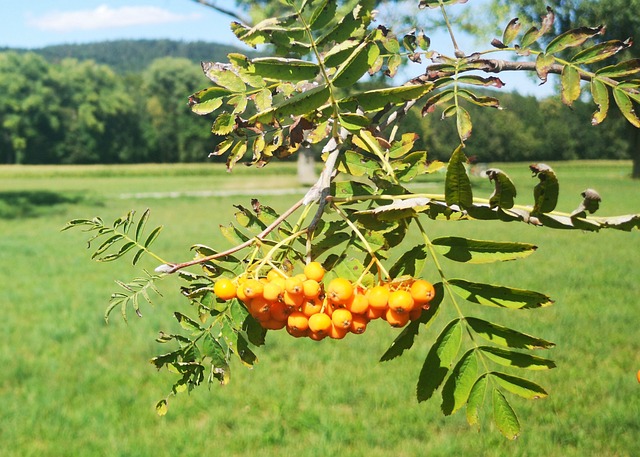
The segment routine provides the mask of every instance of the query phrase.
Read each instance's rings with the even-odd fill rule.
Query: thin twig
[[[254,237],[241,244],[222,252],[189,261],[176,264],[165,264],[161,265],[154,270],[157,272],[171,274],[183,268],[224,257],[232,254],[250,246],[257,240],[261,241],[276,228],[303,204],[304,199],[301,199],[282,214],[260,233]]]

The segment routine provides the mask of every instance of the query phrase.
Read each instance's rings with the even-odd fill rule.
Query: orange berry
[[[227,278],[222,278],[215,282],[214,287],[214,294],[222,300],[231,300],[237,296],[237,288],[233,281]]]
[[[250,299],[257,297],[262,296],[263,291],[264,289],[264,285],[261,281],[256,279],[250,278],[245,281],[243,285],[243,290],[246,297]]]
[[[293,294],[302,294],[303,290],[303,286],[302,285],[303,281],[298,276],[294,276],[285,279],[285,290]]]
[[[318,281],[314,279],[308,279],[302,282],[303,289],[303,293],[306,298],[314,298],[318,297],[321,291],[321,287]]]
[[[328,331],[318,332],[314,332],[309,330],[307,334],[309,338],[315,341],[320,341],[322,340],[328,335]]]
[[[249,308],[251,315],[259,321],[265,321],[271,319],[270,308],[270,304],[264,298],[260,297],[255,297],[250,301]]]
[[[272,302],[270,306],[270,310],[271,318],[278,321],[287,322],[288,317],[291,313],[293,311],[282,302],[278,301],[276,302]]]
[[[287,291],[283,292],[283,301],[285,305],[291,308],[298,309],[302,304],[304,300],[304,296],[301,294],[293,294]]]
[[[297,295],[302,294],[303,288],[302,281],[297,277],[290,277],[285,280],[285,290],[291,294]]]
[[[369,303],[368,299],[365,294],[360,293],[356,293],[351,300],[347,302],[346,307],[352,314],[362,314],[366,313],[369,308]]]
[[[407,313],[413,309],[414,305],[414,301],[409,291],[403,290],[396,290],[391,292],[389,296],[388,304],[388,308],[398,313]]]
[[[313,261],[304,266],[304,272],[305,276],[309,279],[312,279],[319,282],[323,279],[325,272],[324,268],[318,261]]]
[[[287,322],[287,326],[297,331],[303,331],[309,329],[309,318],[302,313],[298,311],[293,311],[288,317]]]
[[[276,282],[271,281],[264,285],[263,290],[263,296],[266,300],[274,302],[280,299],[283,289],[280,285]]]
[[[406,312],[400,313],[397,312],[392,309],[388,309],[385,314],[385,320],[393,327],[403,327],[408,323],[409,319],[409,313]]]
[[[336,309],[333,313],[331,317],[334,326],[343,329],[347,329],[350,327],[352,320],[352,313],[346,309],[340,308],[341,309]]]
[[[349,327],[345,328],[335,325],[332,324],[329,329],[328,332],[328,336],[333,339],[343,339],[349,331]]]
[[[300,311],[304,314],[310,317],[311,315],[319,313],[322,309],[322,304],[323,304],[322,300],[317,298],[313,299],[305,299],[300,307]]]
[[[361,334],[365,332],[369,320],[366,316],[356,314],[352,316],[352,321],[349,330],[353,333],[357,334]]]
[[[639,370],[636,375],[637,377],[638,382],[640,383],[640,370]]]
[[[378,319],[383,317],[385,313],[388,308],[375,308],[371,306],[370,306],[366,314],[365,315],[369,320],[373,320]]]
[[[267,277],[266,277],[269,282],[271,282],[277,279],[278,278],[282,278],[284,279],[283,273],[274,268],[275,269],[271,269],[267,274]]]
[[[264,321],[260,321],[260,324],[263,328],[271,330],[279,330],[285,327],[286,323],[286,321],[282,321],[273,319],[271,319]]]
[[[309,328],[312,332],[322,334],[322,333],[327,334],[332,323],[331,318],[327,314],[323,313],[319,313],[311,316],[308,319]]]
[[[290,335],[296,338],[299,338],[308,336],[310,330],[306,329],[301,331],[302,330],[295,330],[287,326],[285,328]]]
[[[348,280],[344,278],[338,278],[332,279],[327,288],[327,295],[330,301],[336,303],[343,304],[347,302],[352,296],[354,291],[352,283]]]
[[[387,308],[390,293],[388,287],[383,285],[377,285],[368,291],[367,296],[370,308],[383,309]]]
[[[422,279],[418,279],[411,284],[410,291],[411,295],[415,302],[421,304],[427,303],[433,299],[435,295],[435,291],[434,287],[431,283],[427,281]]]

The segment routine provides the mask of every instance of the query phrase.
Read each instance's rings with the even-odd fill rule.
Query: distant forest
[[[198,64],[202,61],[226,61],[227,53],[238,52],[251,56],[251,52],[226,45],[204,42],[181,42],[166,40],[124,40],[85,44],[61,45],[32,50],[0,49],[0,163],[17,164],[179,162],[189,162],[224,159],[207,157],[220,139],[209,133],[213,117],[201,117],[191,112],[187,104],[189,95],[210,85]],[[468,107],[474,120],[474,134],[467,145],[466,154],[482,162],[537,160],[601,159],[626,159],[630,157],[624,133],[624,121],[612,113],[602,126],[592,127],[589,120],[595,108],[590,101],[577,101],[571,109],[563,105],[557,96],[543,99],[502,91],[496,93],[505,109],[500,111]],[[420,132],[420,147],[427,150],[429,159],[445,159],[457,143],[455,127],[450,119],[441,120],[438,112],[424,118],[412,113],[404,121],[407,130]],[[377,79],[360,84],[382,86],[385,80]]]

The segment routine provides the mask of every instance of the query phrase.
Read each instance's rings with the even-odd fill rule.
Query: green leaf
[[[478,372],[478,360],[474,349],[470,349],[463,356],[455,366],[443,387],[442,395],[443,399],[442,406],[442,410],[445,415],[451,415],[461,408],[468,400],[471,391],[475,383]]]
[[[545,49],[545,53],[552,54],[560,52],[568,48],[579,46],[592,37],[596,35],[604,33],[604,26],[600,26],[595,28],[586,27],[582,27],[570,30],[559,35],[552,40]]]
[[[613,87],[613,93],[614,99],[618,107],[623,115],[627,120],[630,123],[635,127],[640,128],[640,119],[634,110],[633,104],[629,96],[625,92],[621,90],[617,87]]]
[[[202,331],[201,326],[195,321],[183,314],[179,312],[174,312],[175,317],[181,326],[184,329],[193,333],[197,333]]]
[[[502,42],[505,46],[509,46],[517,36],[519,34],[522,24],[520,23],[518,18],[513,18],[507,25],[504,30],[502,38]]]
[[[460,346],[462,333],[462,327],[459,319],[455,319],[446,326],[435,341],[426,358],[420,373],[417,388],[417,400],[421,402],[429,399],[443,382],[451,364],[457,355]]]
[[[361,154],[356,153],[355,151],[347,150],[338,158],[337,165],[337,169],[341,172],[349,174],[355,177],[366,176],[373,176],[374,172],[380,168],[376,161],[363,158]]]
[[[292,96],[284,101],[273,106],[268,110],[258,113],[249,119],[250,123],[258,121],[262,122],[271,123],[277,119],[281,119],[290,116],[297,116],[309,113],[326,103],[330,94],[329,88],[323,84],[296,94]]]
[[[246,242],[249,238],[235,227],[231,224],[228,226],[220,225],[219,227],[223,235],[231,244],[235,246]]]
[[[487,384],[487,377],[486,374],[479,377],[475,382],[472,387],[468,397],[466,409],[466,415],[467,421],[471,426],[478,425],[479,427],[479,410],[483,403]]]
[[[600,43],[583,50],[576,54],[570,61],[575,64],[586,65],[595,63],[606,59],[631,46],[632,41],[628,39],[624,41],[613,40]]]
[[[532,211],[532,214],[552,212],[555,208],[557,203],[559,191],[559,184],[554,171],[547,164],[531,164],[530,168],[534,176],[537,176],[540,182],[534,187],[534,207]]]
[[[234,93],[240,93],[246,91],[246,85],[238,75],[230,68],[231,66],[227,64],[214,63],[210,62],[202,62],[202,68],[206,77],[216,84]]]
[[[471,282],[461,279],[450,279],[449,283],[455,293],[470,302],[488,306],[515,309],[526,309],[550,306],[553,302],[548,296],[538,292],[489,284]]]
[[[121,234],[117,234],[110,237],[101,244],[92,255],[92,259],[96,258],[97,257],[103,253],[108,249],[115,243],[123,239],[125,237]]]
[[[420,244],[408,250],[405,250],[401,256],[389,270],[391,277],[396,278],[405,275],[409,275],[413,277],[419,277],[428,258],[428,249],[426,245]]]
[[[433,89],[433,84],[429,84],[413,85],[405,85],[391,88],[375,89],[366,91],[352,95],[340,100],[341,104],[355,101],[365,112],[379,111],[389,104],[397,105],[408,101],[418,99]]]
[[[600,69],[596,72],[596,76],[600,76],[612,78],[619,78],[631,76],[639,72],[640,72],[640,57],[635,59],[627,60],[614,65],[605,67]]]
[[[497,325],[487,321],[472,317],[467,317],[466,321],[475,333],[488,341],[500,346],[504,347],[520,349],[548,349],[554,347],[555,344],[537,337],[522,333],[507,327]]]
[[[163,399],[156,403],[155,409],[158,416],[163,416],[167,414],[168,410],[168,406],[167,401],[166,399]]]
[[[368,56],[368,48],[371,44],[367,42],[363,42],[354,50],[345,62],[340,65],[332,79],[332,84],[337,87],[349,87],[356,83],[369,69]]]
[[[460,237],[443,237],[433,240],[432,243],[444,256],[454,261],[472,263],[489,263],[493,262],[513,260],[526,257],[532,254],[538,247],[529,243],[507,242],[501,242],[469,239]]]
[[[462,107],[458,106],[456,109],[456,124],[459,138],[463,143],[471,136],[472,130],[472,124],[471,117],[468,111]]]
[[[555,362],[549,359],[504,349],[488,346],[482,346],[477,348],[484,353],[489,359],[501,365],[532,370],[545,370],[555,368],[556,366]]]
[[[491,372],[490,374],[497,383],[506,390],[526,399],[535,399],[544,398],[548,396],[547,392],[540,386],[526,379],[509,375],[504,373],[496,372]]]
[[[548,78],[548,74],[555,62],[555,59],[553,55],[541,53],[537,56],[535,64],[536,72],[542,83],[546,82]]]
[[[515,186],[509,177],[501,170],[496,168],[486,169],[486,174],[489,179],[494,182],[495,189],[490,198],[490,208],[495,208],[508,209],[513,207],[515,198],[517,194]]]
[[[230,134],[234,129],[236,125],[236,118],[234,114],[228,113],[222,113],[217,116],[212,126],[212,134],[224,136]]]
[[[471,184],[465,166],[467,159],[462,150],[462,144],[452,154],[447,169],[445,180],[445,200],[448,206],[456,205],[463,209],[473,204],[473,198]]]
[[[561,98],[563,103],[569,106],[572,106],[573,102],[577,100],[580,96],[581,89],[580,80],[580,75],[577,69],[574,67],[568,65],[563,68],[561,76]]]
[[[289,81],[294,82],[315,79],[320,72],[320,67],[316,64],[311,62],[298,59],[274,57],[266,57],[252,59],[249,68],[252,72],[264,78],[271,79],[275,79],[281,81]]]
[[[318,2],[314,3],[315,8],[309,20],[309,26],[314,30],[319,30],[328,25],[335,16],[337,7],[337,0],[321,0]]]
[[[225,350],[217,340],[212,336],[210,332],[207,332],[203,339],[202,349],[202,353],[203,357],[207,357],[211,359],[211,363],[216,367],[225,367],[228,363],[228,362],[225,356]]]
[[[156,240],[160,233],[163,227],[164,226],[158,226],[149,234],[145,241],[143,245],[145,248],[149,248],[150,245]]]
[[[191,108],[192,112],[199,115],[204,115],[209,114],[213,112],[219,108],[223,104],[223,100],[220,98],[214,99],[192,105]]]
[[[594,103],[597,105],[597,111],[592,115],[592,119],[591,121],[592,125],[598,125],[605,119],[608,113],[609,105],[609,96],[607,86],[601,81],[595,78],[590,83],[591,92]]]
[[[521,429],[519,421],[514,411],[509,403],[502,393],[497,389],[493,389],[492,395],[494,420],[497,427],[506,438],[513,440],[517,438],[520,433]]]

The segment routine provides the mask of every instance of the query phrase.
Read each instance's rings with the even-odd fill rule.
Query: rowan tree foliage
[[[265,344],[269,332],[285,329],[294,337],[343,339],[349,331],[361,334],[370,320],[380,318],[401,329],[380,361],[393,360],[420,343],[420,333],[431,332],[431,324],[449,315],[425,358],[417,383],[417,401],[439,401],[445,416],[464,409],[469,424],[478,427],[486,410],[502,434],[511,440],[521,433],[521,423],[509,400],[514,395],[529,399],[546,398],[547,390],[526,376],[532,370],[550,370],[557,365],[545,354],[555,343],[517,328],[476,317],[479,307],[500,308],[506,313],[540,313],[554,302],[547,294],[508,284],[492,284],[446,275],[446,263],[486,264],[527,258],[537,247],[528,243],[449,236],[432,238],[429,227],[436,221],[473,220],[535,225],[541,228],[598,232],[605,229],[636,231],[640,225],[640,215],[596,217],[602,199],[595,190],[586,188],[571,209],[558,212],[559,178],[550,166],[533,162],[529,167],[537,183],[527,205],[516,204],[517,186],[501,169],[491,168],[485,174],[495,187],[490,195],[475,195],[468,175],[465,148],[475,131],[471,106],[483,108],[485,117],[502,108],[498,93],[487,95],[482,89],[503,87],[500,73],[511,70],[535,72],[542,81],[551,73],[560,73],[562,102],[571,106],[581,95],[584,80],[594,100],[592,124],[601,124],[616,107],[631,124],[640,126],[633,104],[640,102],[637,59],[607,65],[606,60],[632,45],[628,39],[595,42],[604,28],[584,27],[551,37],[541,46],[540,38],[553,34],[554,11],[547,8],[539,25],[524,29],[516,19],[509,22],[488,48],[469,54],[442,55],[421,29],[401,35],[375,20],[375,0],[361,0],[345,11],[337,0],[286,0],[286,13],[250,26],[235,21],[230,26],[238,38],[252,47],[267,46],[273,56],[252,58],[238,53],[228,54],[228,62],[203,62],[202,68],[212,85],[190,95],[189,103],[194,114],[212,117],[212,133],[223,138],[212,154],[225,157],[230,172],[240,162],[259,167],[313,145],[322,148],[324,167],[319,179],[301,199],[281,214],[254,198],[249,206],[236,204],[235,220],[219,226],[231,247],[193,246],[194,258],[183,262],[166,261],[151,248],[162,227],[148,231],[149,209],[139,217],[132,211],[110,225],[98,218],[71,220],[64,229],[79,227],[89,232],[95,260],[112,261],[131,253],[134,265],[147,254],[162,264],[153,271],[120,286],[106,313],[119,309],[125,319],[129,307],[139,313],[141,304],[154,298],[155,283],[175,273],[185,281],[181,291],[192,306],[192,314],[173,313],[184,333],[161,333],[157,341],[170,349],[151,360],[155,367],[175,373],[176,381],[156,407],[159,414],[166,414],[169,397],[207,383],[228,383],[234,359],[249,367],[256,362],[254,347]],[[427,151],[416,149],[417,133],[398,131],[410,110],[451,123],[456,133],[447,162],[429,160]],[[402,83],[375,89],[355,85],[365,77],[381,74],[391,78],[406,59],[424,64],[422,72]],[[413,179],[440,171],[446,173],[442,193],[415,193],[407,186]],[[420,0],[421,14],[438,14],[456,36],[446,10],[458,0]],[[428,268],[436,278],[423,278]]]

